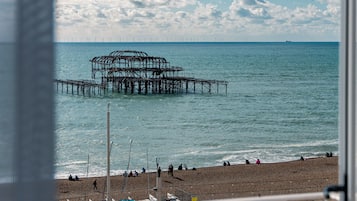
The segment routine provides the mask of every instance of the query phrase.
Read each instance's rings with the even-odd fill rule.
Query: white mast
[[[111,201],[110,190],[110,110],[109,112],[110,103],[108,103],[107,108],[107,201]]]
[[[87,172],[86,176],[88,179],[89,166],[89,155],[88,153],[87,164]]]

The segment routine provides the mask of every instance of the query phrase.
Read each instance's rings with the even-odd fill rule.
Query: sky
[[[340,0],[56,0],[54,4],[55,8],[54,18],[55,22],[55,40],[59,42],[181,42],[211,41],[213,42],[228,41],[240,42],[263,41],[340,41]],[[9,17],[9,9],[5,3],[14,0],[0,0],[0,29],[8,28],[6,22]]]

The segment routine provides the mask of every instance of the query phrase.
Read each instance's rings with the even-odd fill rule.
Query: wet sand
[[[111,176],[111,195],[115,200],[131,198],[137,200],[147,199],[149,193],[155,196],[161,195],[163,198],[168,193],[174,194],[180,197],[191,198],[191,196],[196,196],[200,200],[245,197],[272,195],[317,192],[323,191],[324,187],[338,183],[338,157],[322,157],[320,158],[313,158],[302,161],[298,160],[296,161],[276,163],[264,163],[264,160],[260,165],[252,164],[248,165],[244,164],[224,166],[197,168],[196,170],[178,170],[176,165],[173,176],[168,175],[167,169],[163,169],[161,173],[161,192],[154,190],[156,185],[156,173],[150,173],[140,174],[136,177]],[[66,179],[57,180],[57,200],[81,200],[81,199],[97,201],[103,199],[106,192],[106,177],[94,177],[89,179],[82,178],[78,181],[70,181]],[[97,191],[93,187],[93,181],[97,179]]]

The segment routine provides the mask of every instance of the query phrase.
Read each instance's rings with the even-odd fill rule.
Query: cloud
[[[104,40],[108,39],[116,41],[121,40],[186,40],[190,38],[205,40],[275,40],[279,37],[292,36],[297,39],[316,40],[322,36],[331,39],[338,39],[340,13],[339,8],[339,3],[333,0],[319,0],[319,6],[308,4],[303,7],[288,8],[268,0],[233,0],[229,6],[222,7],[222,2],[227,0],[204,1],[194,0],[148,0],[144,1],[134,0],[117,1],[105,0],[58,0],[56,4],[56,17],[58,40],[67,40],[69,35],[73,38],[76,33],[82,33],[82,38],[100,37]]]
[[[145,8],[146,6],[144,2],[136,0],[130,0],[131,3],[137,8]]]
[[[252,10],[251,9],[239,8],[236,12],[239,17],[241,17],[257,19],[261,18],[262,19],[269,19],[271,18],[269,14],[265,9],[261,8],[256,9]]]
[[[194,5],[195,3],[195,1],[185,0],[174,0],[176,1],[168,0],[147,0],[143,1],[137,0],[129,0],[132,5],[134,5],[135,8],[152,8],[150,9],[157,8],[162,8],[166,9],[175,8],[181,8],[185,7],[189,5]]]
[[[216,20],[222,17],[222,11],[218,10],[217,7],[217,6],[210,4],[202,4],[200,3],[193,13],[193,17],[197,19],[212,20]]]
[[[265,1],[247,0],[236,0],[231,4],[230,9],[232,15],[238,15],[238,17],[248,18],[255,19],[270,19],[271,17],[269,12],[269,6]]]
[[[302,36],[310,38],[306,40],[319,40],[318,36],[322,36],[324,35],[337,38],[339,30],[339,14],[337,11],[339,5],[336,4],[332,5],[325,2],[326,9],[321,9],[314,5],[310,4],[306,5],[306,7],[299,7],[292,9],[272,3],[272,1],[234,0],[230,7],[229,17],[230,21],[239,22],[240,24],[240,31],[254,35],[256,35],[251,37],[267,37],[274,38],[274,35],[279,36],[285,35],[287,37],[291,36],[297,38],[299,34]],[[321,37],[321,40],[326,40],[325,38]]]
[[[255,5],[257,4],[255,0],[242,0],[238,1],[235,1],[235,3],[238,3],[240,5],[246,5],[250,6]]]

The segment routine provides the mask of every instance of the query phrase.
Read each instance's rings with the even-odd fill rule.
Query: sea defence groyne
[[[199,79],[182,75],[184,70],[182,67],[171,66],[165,58],[161,57],[149,56],[146,52],[129,50],[112,51],[109,55],[95,57],[90,60],[91,66],[91,80],[67,80],[55,79],[56,88],[58,92],[76,95],[89,96],[104,96],[111,93],[138,94],[172,94],[195,93],[220,93],[227,94],[228,81]]]

